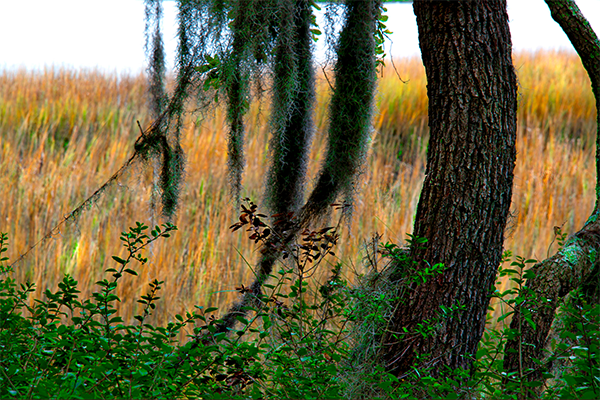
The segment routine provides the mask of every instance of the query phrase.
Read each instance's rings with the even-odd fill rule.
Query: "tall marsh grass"
[[[136,120],[144,127],[151,123],[146,105],[144,76],[106,75],[93,71],[49,71],[33,73],[21,70],[0,73],[0,231],[10,234],[9,258],[13,261],[35,244],[40,243],[16,265],[16,278],[33,280],[40,291],[56,285],[64,273],[70,273],[88,293],[107,267],[114,265],[111,256],[122,251],[119,234],[137,221],[159,223],[159,216],[150,209],[152,173],[137,164],[77,219],[51,230],[99,187],[129,158],[138,132]],[[519,53],[514,56],[520,87],[516,175],[510,226],[504,247],[523,257],[543,259],[554,251],[553,226],[571,233],[583,224],[593,207],[595,179],[594,167],[595,109],[589,80],[577,56],[565,52]],[[174,223],[179,229],[170,240],[150,248],[149,263],[140,270],[140,278],[125,280],[120,288],[120,299],[136,299],[146,292],[147,283],[156,278],[166,281],[154,322],[162,323],[196,305],[224,307],[237,296],[234,286],[250,283],[256,248],[238,232],[233,234],[227,229],[238,217],[227,191],[226,154],[223,110],[218,108],[201,115],[190,112],[185,123],[182,141],[187,154],[187,169],[179,213]],[[382,241],[402,242],[412,227],[425,167],[428,135],[426,83],[422,64],[418,58],[397,60],[382,71],[374,123],[375,132],[351,225],[346,228],[336,253],[348,272],[362,272],[361,252],[364,244],[377,232],[383,235]],[[247,169],[244,176],[245,195],[260,202],[267,164],[268,106],[254,103],[248,116]],[[317,130],[310,171],[313,177],[321,158],[327,121],[328,83],[321,77],[315,119]],[[130,300],[121,312],[130,320],[138,303]]]

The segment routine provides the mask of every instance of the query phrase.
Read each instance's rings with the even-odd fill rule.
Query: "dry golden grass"
[[[74,275],[84,293],[94,289],[94,284],[113,263],[111,255],[124,253],[118,235],[139,220],[153,225],[161,221],[149,207],[151,174],[137,164],[74,223],[64,224],[47,240],[42,240],[54,226],[106,181],[129,157],[138,132],[136,119],[144,126],[150,123],[144,101],[145,82],[142,76],[110,76],[91,71],[67,71],[36,73],[19,71],[0,74],[0,231],[10,234],[9,258],[14,261],[36,242],[43,241],[16,266],[16,278],[33,280],[40,291],[54,287],[65,272]],[[595,109],[589,81],[577,57],[567,53],[527,53],[514,56],[521,88],[518,135],[518,154],[513,202],[514,217],[505,247],[524,257],[543,259],[557,248],[552,244],[554,225],[563,225],[563,231],[573,233],[583,224],[593,207],[595,179],[594,167]],[[133,300],[146,292],[148,282],[155,278],[166,281],[153,322],[164,322],[196,305],[224,307],[237,296],[234,287],[251,281],[251,267],[257,249],[239,232],[233,234],[227,229],[238,217],[227,192],[226,148],[222,110],[217,109],[204,116],[189,114],[182,134],[188,162],[179,213],[174,223],[180,228],[170,239],[156,243],[149,251],[149,263],[140,269],[140,278],[125,278],[119,293],[124,302],[123,315],[129,321],[138,306]],[[352,225],[346,228],[336,253],[349,273],[361,270],[362,245],[376,232],[383,234],[383,241],[402,242],[411,231],[424,171],[427,137],[427,101],[423,67],[419,59],[404,59],[395,61],[396,71],[389,65],[383,73],[374,124],[376,132],[357,199]],[[268,105],[254,105],[248,118],[247,169],[244,175],[245,195],[260,201],[267,163]],[[321,78],[315,119],[317,130],[310,173],[317,171],[326,125],[327,83]]]

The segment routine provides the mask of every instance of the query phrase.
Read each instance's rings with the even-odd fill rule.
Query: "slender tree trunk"
[[[421,271],[430,265],[444,263],[444,272],[410,288],[400,300],[390,330],[385,337],[383,357],[389,369],[399,375],[409,371],[414,364],[431,368],[434,376],[448,369],[463,368],[469,370],[479,341],[483,333],[490,294],[501,258],[505,227],[510,207],[515,157],[517,91],[516,78],[511,57],[511,42],[505,1],[437,1],[415,0],[413,4],[418,24],[420,45],[428,83],[430,138],[428,151],[426,176],[417,211],[414,235],[428,239],[424,249],[413,246],[411,252]],[[431,326],[434,330],[424,334],[420,326]]]
[[[600,41],[573,0],[546,0],[553,18],[559,23],[571,41],[579,55],[589,75],[596,102],[598,129],[597,136],[596,160],[597,176],[595,209],[583,228],[573,236],[557,254],[532,267],[533,277],[527,280],[526,285],[530,298],[516,310],[510,328],[520,331],[520,335],[507,342],[504,363],[506,371],[515,372],[530,382],[543,380],[543,368],[535,360],[544,360],[544,351],[556,313],[556,309],[566,295],[573,290],[582,287],[589,300],[598,302],[600,259],[598,255],[600,248],[600,141]],[[521,312],[522,308],[535,310],[530,317],[535,324],[535,327],[525,321]],[[540,389],[535,389],[519,394],[520,398],[538,398]]]

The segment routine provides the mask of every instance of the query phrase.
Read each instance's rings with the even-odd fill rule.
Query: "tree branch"
[[[507,372],[519,372],[522,377],[530,368],[534,371],[525,376],[528,381],[542,381],[542,370],[535,360],[544,360],[543,354],[557,309],[561,301],[569,292],[580,287],[592,289],[594,301],[598,301],[598,284],[591,281],[597,278],[600,267],[600,222],[598,218],[600,214],[600,41],[581,11],[573,0],[546,0],[554,20],[560,25],[571,41],[590,77],[592,89],[596,102],[598,129],[596,143],[596,167],[597,171],[596,202],[594,210],[582,229],[574,235],[558,253],[533,267],[534,275],[527,280],[526,285],[528,300],[516,310],[511,323],[511,329],[521,329],[520,335],[507,342],[504,363]],[[531,309],[531,318],[534,325],[525,322],[520,310]],[[538,398],[539,393],[533,391],[519,394],[519,398]]]
[[[546,344],[555,316],[557,308],[562,300],[569,292],[582,286],[593,276],[600,266],[600,223],[596,221],[587,225],[570,239],[561,251],[549,258],[537,264],[532,268],[533,276],[527,280],[526,288],[527,294],[527,300],[516,309],[511,324],[511,329],[521,329],[521,334],[513,339],[508,341],[506,346],[504,364],[506,371],[519,372],[521,376],[526,375],[528,381],[543,381],[542,372],[535,360],[543,360]],[[525,321],[520,310],[531,310],[530,317],[533,325]],[[538,393],[530,393],[531,398],[538,398]],[[521,350],[519,355],[519,342],[521,346]],[[529,373],[530,369],[536,372]]]

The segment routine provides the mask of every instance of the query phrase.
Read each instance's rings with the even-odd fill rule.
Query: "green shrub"
[[[136,324],[125,324],[117,314],[117,304],[121,301],[115,293],[123,274],[137,275],[131,263],[147,263],[142,253],[148,244],[160,238],[166,238],[177,228],[169,224],[154,228],[148,235],[148,226],[138,223],[120,236],[129,253],[127,258],[113,257],[117,266],[106,271],[111,277],[97,282],[98,288],[91,299],[79,300],[76,281],[70,275],[65,276],[55,292],[46,291],[44,297],[29,305],[29,296],[35,287],[30,283],[18,285],[10,276],[12,271],[8,266],[1,266],[0,295],[0,398],[7,398],[230,398],[264,397],[275,398],[338,398],[337,365],[347,350],[340,332],[331,330],[328,321],[343,312],[343,295],[337,290],[345,285],[339,276],[340,266],[334,266],[329,280],[317,289],[320,296],[308,299],[306,277],[314,272],[313,263],[331,252],[332,243],[313,249],[326,238],[337,240],[333,229],[305,234],[312,246],[301,245],[292,250],[293,256],[306,267],[302,274],[292,268],[279,270],[268,295],[261,295],[251,320],[240,318],[242,328],[228,333],[217,333],[219,320],[207,316],[217,310],[197,308],[197,312],[179,316],[166,326],[153,326],[145,321],[155,308],[162,282],[157,280],[150,283],[148,292],[137,301],[143,305],[143,313],[135,316]],[[180,330],[192,326],[194,334],[184,344],[177,340]],[[2,234],[0,243],[2,252],[6,251],[7,236]],[[280,293],[287,282],[289,293]]]
[[[405,283],[421,283],[444,269],[441,265],[417,274],[407,252],[393,244],[375,245],[368,257],[374,270],[352,287],[342,278],[342,265],[328,261],[339,238],[338,226],[303,232],[297,242],[281,249],[285,259],[257,297],[246,317],[238,316],[239,327],[222,333],[221,321],[212,316],[216,309],[199,307],[165,326],[154,326],[146,322],[160,298],[161,281],[152,280],[146,294],[137,300],[143,307],[133,324],[125,324],[117,314],[119,300],[116,290],[124,274],[137,275],[133,265],[147,263],[143,252],[152,241],[170,236],[177,228],[169,223],[150,230],[145,224],[137,223],[120,237],[128,253],[127,258],[113,257],[116,266],[106,270],[109,277],[97,282],[98,290],[88,299],[80,299],[76,281],[66,274],[56,291],[45,291],[43,299],[29,300],[35,285],[13,281],[6,257],[0,257],[0,398],[145,398],[160,399],[183,398],[291,398],[295,399],[350,398],[483,398],[487,399],[516,398],[527,386],[518,376],[508,375],[503,369],[502,357],[507,337],[520,333],[499,324],[486,330],[475,358],[474,371],[451,371],[435,379],[424,369],[415,369],[405,376],[397,377],[387,373],[376,357],[377,340],[392,314],[391,310]],[[558,326],[546,358],[539,363],[549,380],[544,392],[546,398],[598,398],[600,369],[597,359],[600,336],[598,325],[599,306],[577,292],[572,294],[561,310]],[[500,276],[509,275],[516,288],[494,294],[507,309],[498,322],[510,316],[528,294],[523,285],[528,261],[517,257],[509,269],[500,269]],[[263,222],[253,203],[248,200],[238,223],[232,225],[232,231],[245,228],[251,240],[262,244],[274,230]],[[325,261],[329,263],[331,271],[324,283],[318,283],[312,275]],[[8,240],[6,234],[0,234],[0,256],[6,251]],[[178,339],[183,329],[191,333],[183,343]],[[419,334],[430,334],[429,326],[423,326]],[[243,285],[235,289],[243,294],[250,290]],[[421,239],[410,237],[412,243],[422,243]],[[439,314],[443,316],[454,310],[446,309]],[[390,265],[403,266],[400,272]]]

